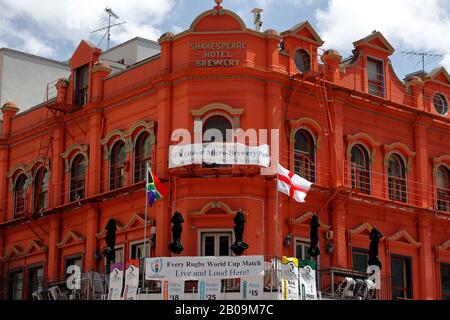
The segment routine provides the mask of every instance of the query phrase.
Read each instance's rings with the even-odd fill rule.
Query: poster
[[[152,280],[193,280],[208,279],[212,278],[233,279],[252,276],[264,276],[264,256],[250,256],[230,257],[226,257],[169,257],[147,258],[145,268],[145,280]]]
[[[116,263],[111,265],[111,270],[109,283],[109,287],[108,300],[121,300],[122,291],[123,285],[123,281],[124,263]]]
[[[300,300],[299,291],[299,272],[298,268],[299,266],[297,258],[289,258],[283,257],[281,262],[282,280],[282,285],[281,283],[282,289],[281,300]]]
[[[301,260],[300,263],[299,276],[299,280],[301,300],[317,300],[316,275],[316,271],[317,267],[315,262],[310,260]]]
[[[264,287],[264,277],[260,276],[256,276],[258,277],[245,277],[241,278],[240,283],[240,288],[241,298],[244,300],[261,300],[263,299]]]
[[[139,260],[135,259],[136,260],[129,260],[127,263],[127,268],[125,274],[125,284],[123,298],[125,300],[137,300],[137,292],[139,284]]]
[[[185,284],[183,280],[167,280],[162,282],[163,286],[162,289],[163,300],[184,300]]]
[[[199,280],[198,285],[198,290],[199,300],[223,300],[221,290],[221,286],[222,280],[220,279],[202,279],[204,280]]]

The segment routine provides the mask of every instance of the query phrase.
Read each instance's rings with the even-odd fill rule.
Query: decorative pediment
[[[8,259],[18,258],[23,256],[24,254],[24,252],[19,246],[13,245],[8,252],[5,258]]]
[[[309,224],[312,218],[314,214],[315,216],[315,212],[307,212],[300,216],[291,220],[293,225],[302,224]],[[320,227],[326,230],[328,230],[332,227],[322,222],[320,218],[319,219],[319,223]]]
[[[394,47],[389,43],[387,39],[383,36],[381,32],[377,31],[362,39],[355,42],[354,43],[354,47],[357,48],[362,47],[360,46],[365,46],[373,48],[388,54],[388,55],[392,55],[395,51]]]
[[[444,67],[440,67],[433,70],[425,77],[425,81],[434,81],[445,85],[450,86],[450,76],[446,69]]]
[[[238,15],[231,11],[221,8],[223,7],[218,6],[211,10],[208,10],[199,15],[192,23],[189,29],[189,32],[199,32],[206,33],[210,32],[212,33],[222,31],[246,31],[247,29],[244,22]]]
[[[366,222],[362,224],[355,228],[350,230],[349,233],[352,235],[365,235],[370,236],[370,234],[373,228],[375,228],[368,222]],[[383,240],[385,238],[384,236],[379,240]]]
[[[225,213],[226,214],[233,214],[237,213],[233,210],[232,210],[230,206],[224,203],[219,201],[220,202],[210,202],[203,206],[200,210],[191,212],[190,215],[201,215],[209,213],[207,212],[209,211],[217,209],[217,211],[221,211]]]
[[[57,247],[65,247],[67,246],[79,244],[84,242],[85,241],[85,237],[79,234],[78,232],[74,231],[69,231],[63,238],[63,240],[57,244]]]
[[[382,145],[382,149],[383,149],[385,153],[384,162],[384,166],[386,167],[388,166],[389,158],[390,157],[392,153],[398,153],[405,157],[407,160],[407,170],[411,172],[412,160],[416,155],[416,152],[413,152],[409,147],[402,143],[397,142],[390,145]]]
[[[145,215],[143,214],[138,213],[131,216],[131,217],[125,225],[116,219],[117,233],[121,233],[129,231],[135,229],[144,228],[145,224]],[[96,237],[99,238],[106,236],[106,229],[102,229],[99,233],[96,234]],[[153,220],[149,219],[147,221],[147,225],[152,225],[154,224]]]
[[[439,251],[440,250],[442,250],[446,251],[446,250],[450,251],[450,239],[448,240],[441,245],[438,246]]]
[[[406,243],[411,244],[417,248],[421,247],[421,243],[416,241],[406,230],[401,230],[389,237],[388,238],[389,241],[393,241],[402,242]]]
[[[31,255],[40,253],[45,252],[47,248],[39,241],[35,240],[32,240],[25,251],[24,255]]]
[[[306,41],[314,44],[318,46],[323,46],[324,42],[312,26],[307,20],[296,25],[292,28],[291,29],[281,33],[282,36],[292,36],[301,40],[305,40]]]
[[[368,134],[366,133],[358,133],[354,135],[349,134],[345,136],[345,138],[347,142],[347,158],[351,160],[351,153],[352,149],[355,144],[362,143],[371,149],[372,160],[376,154],[376,150],[381,147],[381,143],[378,142]]]

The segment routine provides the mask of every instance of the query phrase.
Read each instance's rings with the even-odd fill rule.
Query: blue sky
[[[427,71],[442,64],[450,71],[450,1],[444,0],[244,0],[224,0],[222,6],[240,15],[246,23],[248,27],[252,27],[251,8],[258,7],[263,8],[263,30],[271,28],[281,31],[287,30],[299,22],[309,20],[325,42],[324,49],[334,48],[339,50],[344,57],[349,56],[353,47],[352,43],[376,30],[381,31],[397,50],[392,59],[396,71],[402,79],[405,74],[422,69],[418,59],[409,59],[400,52],[407,50],[418,50],[443,54],[443,58],[435,57],[426,67]],[[102,9],[109,5],[127,23],[112,32],[112,45],[125,41],[135,36],[139,36],[155,40],[165,31],[179,32],[188,28],[196,16],[215,5],[213,0],[127,0],[59,0],[0,0],[0,47],[7,47],[59,60],[67,60],[81,39],[87,39],[97,45],[103,34],[91,34],[90,31],[106,25],[106,16]],[[106,43],[104,40],[100,46],[104,48]]]

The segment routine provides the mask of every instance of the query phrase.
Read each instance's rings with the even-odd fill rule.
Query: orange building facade
[[[170,216],[177,210],[184,216],[182,239],[184,256],[228,255],[233,238],[234,214],[241,209],[247,220],[243,239],[250,245],[244,254],[253,255],[307,257],[310,218],[316,213],[320,220],[320,268],[359,269],[368,255],[370,229],[375,226],[384,236],[380,242],[380,253],[387,292],[384,298],[429,299],[449,299],[450,237],[450,117],[447,112],[450,95],[450,75],[443,69],[408,77],[403,83],[395,74],[388,58],[395,51],[379,31],[355,43],[354,57],[343,59],[336,50],[319,50],[324,43],[308,22],[302,23],[282,33],[272,30],[258,32],[247,28],[237,15],[219,6],[198,16],[189,29],[177,35],[166,33],[159,39],[161,53],[112,76],[108,65],[99,60],[101,51],[83,40],[71,58],[72,76],[58,81],[56,97],[23,113],[12,103],[4,104],[0,149],[0,260],[2,299],[28,299],[39,278],[48,284],[64,279],[67,264],[79,264],[84,272],[104,272],[105,225],[111,217],[118,222],[116,256],[123,261],[143,256],[145,197],[145,162],[150,160],[154,172],[170,190],[170,194],[149,208],[147,230],[151,256],[171,256],[168,246],[171,241]],[[204,128],[279,129],[279,139],[267,141],[279,144],[279,161],[285,167],[315,183],[304,204],[299,204],[280,193],[276,211],[276,175],[261,175],[259,169],[251,166],[218,166],[192,165],[169,170],[169,146],[178,143],[170,140],[173,130],[183,128],[194,134],[194,121],[201,121]]]

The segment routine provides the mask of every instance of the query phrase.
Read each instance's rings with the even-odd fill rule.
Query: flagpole
[[[278,187],[279,180],[278,176],[278,172],[279,162],[277,162],[276,175],[276,218],[275,237],[275,254],[277,259],[278,257],[278,231],[279,225],[278,227],[279,221],[279,199],[278,192],[279,194]]]
[[[146,170],[145,191],[146,196],[145,205],[145,211],[144,216],[145,214],[144,223],[144,258],[143,271],[144,269],[142,280],[142,290],[144,290],[145,282],[145,263],[147,256],[147,229],[148,209],[148,194],[147,185],[149,177],[149,163],[147,160],[146,165]]]

